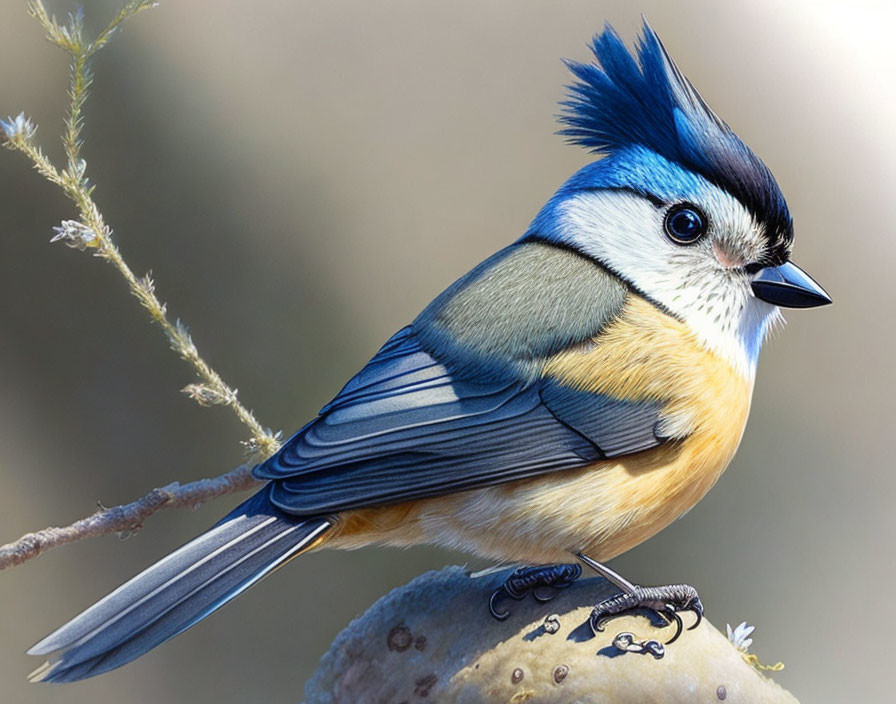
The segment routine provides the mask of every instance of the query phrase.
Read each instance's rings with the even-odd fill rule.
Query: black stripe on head
[[[635,56],[610,26],[594,38],[592,48],[597,64],[566,63],[579,81],[569,86],[569,98],[561,103],[563,111],[558,120],[566,126],[558,133],[598,154],[608,155],[640,144],[700,175],[737,198],[763,227],[768,241],[767,264],[779,264],[789,258],[793,237],[792,221],[783,195],[769,169],[708,106],[671,59],[655,33],[645,22]]]

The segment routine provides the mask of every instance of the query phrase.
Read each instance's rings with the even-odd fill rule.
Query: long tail
[[[300,519],[281,512],[268,501],[268,489],[264,489],[229,514],[212,528],[136,576],[31,648],[28,654],[48,656],[48,661],[29,676],[32,681],[69,682],[87,678],[121,666],[187,629],[235,597],[288,560],[313,547],[332,525],[327,518]]]

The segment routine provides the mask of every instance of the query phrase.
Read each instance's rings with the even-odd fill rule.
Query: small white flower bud
[[[25,116],[24,112],[20,112],[15,118],[10,116],[5,120],[0,119],[0,125],[6,137],[10,140],[22,139],[29,142],[36,132],[37,127],[29,118]]]
[[[748,638],[756,628],[750,625],[745,622],[741,622],[736,628],[732,629],[730,624],[726,624],[727,635],[730,642],[739,650],[746,653],[753,642],[752,638]]]
[[[89,247],[96,247],[98,244],[98,239],[94,230],[77,221],[71,220],[64,220],[60,225],[53,228],[56,233],[49,242],[63,241],[67,246],[83,251]]]

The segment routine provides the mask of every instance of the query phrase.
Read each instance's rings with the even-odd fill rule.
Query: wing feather
[[[654,431],[661,406],[619,401],[597,394],[577,391],[548,380],[530,380],[509,376],[482,384],[457,378],[422,348],[411,326],[397,333],[321,413],[286,443],[279,453],[255,469],[256,477],[274,480],[270,499],[283,510],[300,515],[312,515],[408,500],[501,483],[590,464],[599,459],[653,447],[661,442]]]

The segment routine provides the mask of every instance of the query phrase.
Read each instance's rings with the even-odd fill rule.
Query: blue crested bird
[[[736,452],[747,419],[759,350],[781,307],[813,307],[831,302],[826,293],[790,260],[794,230],[785,200],[769,170],[704,102],[645,23],[636,51],[631,53],[610,26],[593,40],[594,64],[568,63],[576,79],[562,108],[562,135],[602,157],[578,171],[552,196],[520,239],[478,265],[431,302],[411,324],[397,333],[318,415],[253,472],[270,483],[209,530],[140,574],[35,645],[29,652],[50,658],[31,678],[54,682],[76,681],[121,666],[188,628],[297,555],[323,547],[351,549],[373,544],[399,546],[434,543],[503,562],[523,564],[487,604],[495,618],[506,617],[500,601],[541,585],[564,586],[580,575],[582,561],[617,584],[619,595],[596,605],[590,623],[596,629],[616,614],[634,608],[649,607],[681,625],[680,611],[703,612],[697,593],[687,585],[640,588],[601,564],[654,535],[688,510],[711,488]]]

